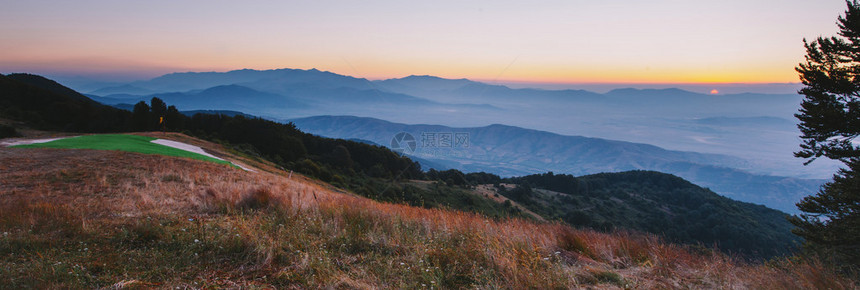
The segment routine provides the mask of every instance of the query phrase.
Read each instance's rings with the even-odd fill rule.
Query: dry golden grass
[[[295,174],[289,180],[283,172],[262,162],[244,161],[263,168],[257,172],[248,172],[221,165],[185,159],[120,152],[73,150],[0,148],[0,269],[0,285],[46,287],[242,287],[431,288],[700,288],[831,289],[854,288],[853,282],[840,277],[811,261],[782,260],[764,264],[749,263],[715,252],[694,251],[686,247],[663,242],[655,236],[635,233],[606,233],[573,229],[564,225],[515,219],[495,221],[475,214],[384,203],[334,191],[331,187]],[[191,143],[228,156],[218,146],[181,136],[170,139]]]

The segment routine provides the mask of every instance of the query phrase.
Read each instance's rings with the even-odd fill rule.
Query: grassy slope
[[[95,288],[104,286],[175,287],[308,287],[331,286],[345,288],[489,287],[514,288],[626,287],[667,288],[686,286],[701,288],[851,288],[850,282],[830,274],[812,262],[781,260],[764,265],[747,263],[716,253],[698,253],[681,246],[664,243],[653,236],[624,233],[609,234],[573,229],[558,224],[533,222],[517,219],[495,221],[475,214],[388,204],[337,192],[297,175],[289,178],[262,164],[259,172],[245,172],[210,163],[178,158],[113,151],[0,148],[0,285],[11,287]]]
[[[148,154],[153,154],[188,158],[230,165],[228,162],[199,154],[150,142],[158,138],[144,136],[121,134],[103,134],[101,135],[87,135],[57,140],[50,142],[13,146],[17,148],[51,148],[74,149],[115,150]]]

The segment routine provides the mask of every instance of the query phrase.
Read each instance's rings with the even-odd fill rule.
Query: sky
[[[196,1],[90,1],[0,0],[0,73],[20,72],[113,79],[149,78],[176,71],[226,71],[236,69],[314,68],[369,79],[397,78],[414,74],[487,81],[535,84],[673,83],[678,84],[742,83],[763,84],[799,82],[794,67],[804,59],[803,39],[837,34],[836,18],[846,9],[844,0],[768,0],[538,1]]]

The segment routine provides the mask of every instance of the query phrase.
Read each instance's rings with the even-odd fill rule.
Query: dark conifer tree
[[[167,113],[168,108],[165,102],[157,97],[153,97],[150,102],[152,123],[152,130],[161,130],[165,124],[163,123]]]
[[[833,180],[824,185],[817,194],[805,198],[796,205],[803,213],[789,219],[797,228],[793,231],[807,241],[807,249],[837,263],[844,269],[855,273],[860,267],[860,171],[860,149],[854,141],[860,132],[860,4],[855,0],[847,3],[845,15],[838,18],[839,36],[826,38],[820,37],[811,42],[803,41],[807,51],[806,61],[796,68],[805,87],[798,92],[806,96],[796,117],[802,122],[798,126],[801,132],[802,143],[796,156],[807,159],[807,164],[821,157],[840,161],[846,166],[834,175]]]
[[[171,104],[167,109],[165,116],[165,120],[164,121],[168,130],[179,130],[185,127],[185,122],[186,117],[180,113],[176,107]]]
[[[132,114],[132,125],[134,131],[146,131],[150,130],[150,108],[144,101],[140,101],[134,106]]]

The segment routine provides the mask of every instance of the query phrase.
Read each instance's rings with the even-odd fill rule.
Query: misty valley
[[[617,89],[601,94],[583,90],[516,89],[462,79],[446,79],[430,76],[417,76],[375,81],[316,70],[279,69],[275,70],[239,70],[227,72],[174,73],[148,80],[101,86],[77,82],[77,86],[90,89],[88,96],[102,103],[130,110],[134,103],[158,97],[184,111],[207,110],[230,110],[282,122],[294,122],[301,130],[327,137],[366,140],[386,147],[398,132],[407,132],[418,138],[425,132],[469,132],[472,147],[444,152],[411,152],[428,168],[482,171],[508,176],[540,173],[548,171],[578,175],[641,169],[672,173],[731,198],[765,205],[792,213],[797,213],[794,203],[818,188],[837,168],[836,162],[819,161],[807,166],[793,155],[798,143],[795,114],[802,96],[795,94],[702,94],[676,89]]]

